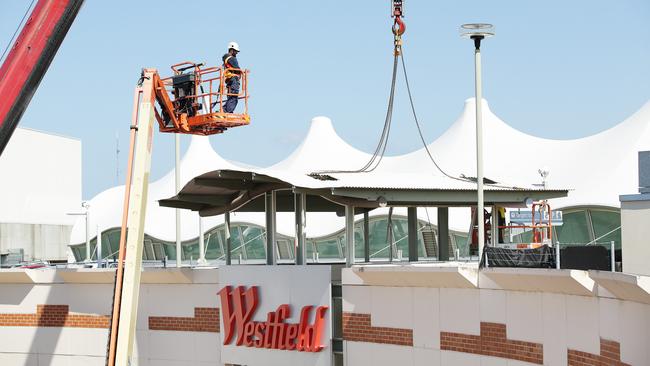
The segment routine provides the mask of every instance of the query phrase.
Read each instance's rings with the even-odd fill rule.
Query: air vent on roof
[[[494,184],[498,183],[498,182],[485,177],[483,179],[483,183],[486,184]],[[473,182],[477,182],[477,177],[470,177],[466,176],[463,174],[462,173],[460,177],[471,181]]]
[[[312,178],[324,181],[336,181],[337,179],[329,175],[325,174],[313,173],[311,173],[307,175],[310,176]]]

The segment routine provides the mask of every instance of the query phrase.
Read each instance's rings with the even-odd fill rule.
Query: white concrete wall
[[[378,277],[374,276],[372,285],[367,284],[350,270],[344,270],[343,281],[343,312],[371,314],[372,326],[413,329],[413,347],[345,341],[345,366],[382,365],[422,366],[443,365],[533,365],[525,362],[473,354],[441,350],[440,331],[480,335],[480,322],[505,323],[508,339],[538,343],[543,343],[544,365],[567,365],[567,348],[600,355],[600,337],[621,343],[621,360],[632,365],[650,365],[650,302],[642,303],[615,298],[603,288],[596,288],[592,296],[582,296],[566,293],[558,286],[557,292],[545,291],[517,291],[500,288],[491,283],[489,288],[447,288],[419,286],[414,288],[405,282],[403,287],[377,285]],[[535,283],[513,272],[512,279],[528,283],[534,289]],[[395,278],[396,273],[386,273],[387,278]]]
[[[622,257],[623,263],[623,268],[624,272],[645,275],[650,275],[650,241],[650,199],[643,201],[627,201],[621,202]]]
[[[193,283],[165,283],[178,281],[157,275],[152,281],[159,282],[142,284],[138,314],[137,335],[133,366],[220,365],[220,333],[172,331],[150,331],[148,325],[149,316],[194,317],[194,307],[220,307],[217,295],[218,287],[216,270],[210,270],[193,277]],[[0,327],[0,366],[35,366],[46,365],[103,366],[105,362],[108,329],[63,328],[57,327]],[[66,283],[55,271],[48,270],[32,275],[38,283],[0,283],[0,314],[7,313],[35,313],[38,304],[68,305],[71,313],[104,315],[111,314],[113,283]],[[3,276],[0,271],[0,282]]]
[[[23,224],[21,223],[0,223],[0,253],[6,253],[11,249],[24,249],[24,260],[28,261],[37,259],[48,260],[67,260],[68,257],[67,252],[72,225]]]
[[[17,128],[0,158],[0,171],[3,177],[0,181],[0,223],[27,223],[72,225],[76,218],[65,214],[69,212],[79,212],[82,196],[81,187],[81,141],[76,139],[23,128]]]

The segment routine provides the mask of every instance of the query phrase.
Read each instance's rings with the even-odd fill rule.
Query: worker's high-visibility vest
[[[237,77],[240,76],[231,70],[232,66],[227,62],[234,56],[228,56],[224,61],[224,77],[226,80],[231,78],[233,77]]]

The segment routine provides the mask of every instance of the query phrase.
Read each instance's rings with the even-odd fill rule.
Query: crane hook
[[[395,19],[392,29],[393,34],[397,37],[401,37],[404,34],[406,26],[399,16],[396,16]]]

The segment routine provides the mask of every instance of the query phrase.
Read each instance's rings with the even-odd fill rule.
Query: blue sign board
[[[521,224],[531,224],[533,221],[533,213],[530,209],[525,211],[509,211],[510,219],[510,223]],[[551,223],[554,225],[562,225],[563,219],[562,212],[558,210],[559,211],[552,211]],[[542,212],[543,217],[541,221],[544,223],[548,223],[548,212]],[[536,217],[535,222],[539,222],[539,217],[536,216],[540,214],[537,210],[535,213]]]

